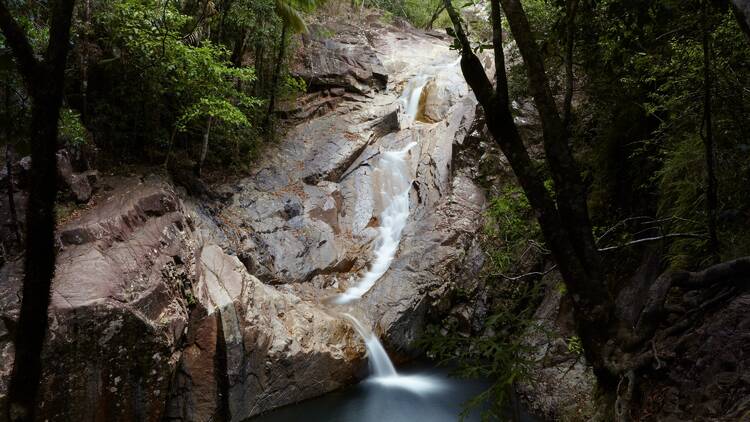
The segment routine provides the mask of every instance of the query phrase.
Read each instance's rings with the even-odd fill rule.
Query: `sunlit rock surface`
[[[302,112],[278,145],[269,147],[249,177],[214,188],[229,199],[220,204],[207,204],[176,192],[166,177],[104,178],[91,207],[59,229],[60,252],[50,311],[50,328],[46,351],[41,418],[58,421],[157,421],[240,420],[280,406],[329,392],[355,380],[363,369],[364,345],[338,311],[348,310],[372,326],[391,352],[409,353],[429,311],[445,311],[450,293],[460,282],[471,282],[483,258],[473,239],[481,224],[485,197],[473,181],[469,163],[456,164],[455,156],[472,129],[476,104],[461,77],[456,55],[446,39],[405,28],[389,27],[366,15],[367,26],[335,23],[332,37],[304,39],[299,72],[308,82],[313,98],[299,103],[326,106]],[[374,191],[380,182],[373,169],[385,152],[402,149],[413,142],[405,158],[411,183],[409,216],[392,265],[358,304],[337,308],[328,300],[356,283],[373,260],[381,211],[387,206]],[[4,362],[12,362],[12,332],[20,304],[21,261],[13,261],[0,268],[0,354]],[[410,81],[424,77],[414,114],[407,116],[402,96]],[[10,363],[0,367],[0,405],[6,392]]]

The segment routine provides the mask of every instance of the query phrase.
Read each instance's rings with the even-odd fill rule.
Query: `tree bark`
[[[532,36],[525,14],[518,2],[505,0],[490,0],[497,84],[494,89],[471,45],[464,31],[458,14],[449,0],[444,1],[461,48],[461,67],[465,78],[484,110],[489,131],[506,156],[537,217],[542,232],[573,298],[579,334],[587,355],[601,381],[612,383],[604,365],[603,344],[609,339],[610,319],[614,305],[603,282],[600,257],[595,245],[588,214],[585,189],[568,145],[567,132],[559,115],[548,83],[541,55]],[[554,178],[556,198],[552,198],[544,183],[544,179],[532,161],[515,125],[509,103],[502,45],[502,23],[500,16],[501,3],[529,72],[530,86],[542,119],[546,157]]]
[[[199,160],[196,166],[196,176],[200,177],[202,173],[202,170],[207,154],[213,118],[208,116],[207,122],[206,129],[203,136],[203,141],[200,155]]]
[[[47,311],[49,303],[51,283],[54,276],[56,251],[54,240],[55,218],[54,207],[57,190],[57,163],[56,156],[59,113],[63,97],[64,73],[68,55],[71,20],[75,0],[58,0],[50,2],[50,26],[49,43],[42,62],[38,62],[25,34],[10,13],[4,0],[0,0],[0,28],[13,51],[19,71],[32,98],[31,145],[32,168],[30,180],[30,192],[26,220],[26,247],[24,269],[23,297],[15,339],[15,358],[9,386],[8,403],[8,419],[12,421],[33,421],[41,372],[41,355],[47,327]]]
[[[712,110],[712,87],[710,50],[710,31],[708,21],[708,0],[703,0],[703,49],[704,99],[703,122],[701,136],[705,145],[706,177],[707,182],[706,199],[707,223],[709,235],[709,251],[713,258],[713,263],[716,264],[719,260],[719,246],[716,217],[718,204],[717,180],[715,172],[715,147],[713,131]]]
[[[280,76],[286,52],[286,40],[288,29],[288,23],[283,23],[277,59],[275,64],[269,100],[269,105],[263,126],[267,129],[269,129],[269,125],[273,114],[275,110],[275,104]]]

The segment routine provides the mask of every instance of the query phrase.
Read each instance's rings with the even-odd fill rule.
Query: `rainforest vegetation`
[[[564,349],[592,371],[597,388],[579,415],[558,415],[559,419],[648,420],[650,395],[664,394],[665,357],[658,349],[694,332],[737,298],[748,295],[750,261],[750,2],[739,0],[283,0],[0,0],[0,137],[3,148],[3,233],[0,265],[24,259],[22,306],[5,324],[0,337],[12,338],[15,354],[8,362],[7,400],[0,420],[33,421],[39,401],[43,351],[50,323],[47,316],[59,245],[56,230],[89,207],[64,192],[58,152],[63,149],[90,168],[114,175],[164,173],[190,197],[204,202],[223,200],[215,185],[253,173],[259,160],[268,159],[295,124],[288,112],[319,89],[320,81],[304,77],[301,53],[313,39],[337,40],[333,19],[355,20],[372,12],[380,18],[373,25],[444,36],[451,47],[444,62],[460,60],[460,73],[478,104],[474,132],[484,140],[482,153],[495,159],[482,161],[477,183],[489,196],[477,238],[486,257],[474,288],[456,291],[457,300],[477,308],[480,295],[488,310],[471,330],[452,317],[427,317],[415,344],[420,354],[450,365],[461,376],[491,380],[491,387],[468,404],[485,409],[486,418],[508,419],[508,407],[519,403],[518,385],[539,376],[529,335],[546,337],[548,328],[534,316],[554,291],[573,320],[573,331],[562,339]],[[723,417],[744,421],[750,411],[747,367],[722,368],[747,383],[719,399]],[[15,165],[24,156],[31,156],[25,204],[15,204]],[[749,336],[746,318],[730,336]]]

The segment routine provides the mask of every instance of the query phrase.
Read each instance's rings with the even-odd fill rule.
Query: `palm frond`
[[[276,13],[281,18],[285,25],[288,25],[294,32],[307,32],[307,28],[302,15],[302,11],[296,7],[295,7],[300,0],[276,0]],[[310,0],[301,0],[305,2]]]

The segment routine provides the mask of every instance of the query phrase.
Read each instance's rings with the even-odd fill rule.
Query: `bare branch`
[[[533,277],[537,276],[539,277],[543,277],[557,269],[557,265],[554,265],[547,270],[542,272],[531,272],[519,275],[520,276],[513,276],[513,277],[505,275],[501,273],[495,273],[492,275],[500,277],[508,281],[518,281],[529,277]]]
[[[671,233],[665,235],[646,238],[636,240],[625,243],[621,245],[616,245],[598,249],[599,252],[606,252],[625,248],[641,244],[664,240],[674,238],[689,238],[708,239],[704,234],[694,233]]]

